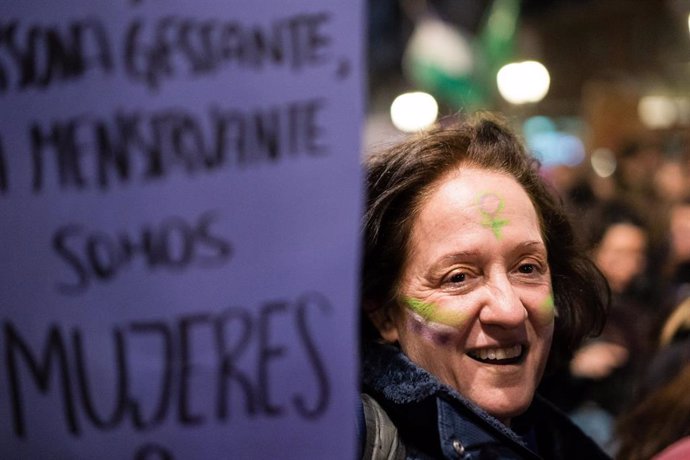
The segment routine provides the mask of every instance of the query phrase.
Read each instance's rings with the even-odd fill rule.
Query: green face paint
[[[506,219],[501,219],[499,215],[502,211],[505,205],[504,201],[500,197],[493,193],[488,192],[481,195],[478,200],[479,209],[483,218],[481,223],[483,226],[491,229],[497,239],[501,239],[501,232],[503,227],[510,222]]]
[[[442,311],[440,308],[433,304],[424,302],[413,298],[407,297],[405,301],[408,307],[420,316],[426,321],[433,322],[454,327],[460,326],[466,319],[466,314],[462,312],[452,311]]]
[[[544,319],[543,323],[550,323],[557,316],[557,311],[555,308],[554,299],[552,294],[549,294],[545,299],[540,306],[540,316]]]

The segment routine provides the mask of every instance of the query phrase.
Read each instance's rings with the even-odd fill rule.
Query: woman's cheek
[[[407,307],[426,321],[456,328],[462,328],[467,321],[468,315],[466,311],[451,307],[442,307],[430,302],[424,302],[414,298],[408,297],[405,300]]]
[[[557,315],[557,311],[554,303],[554,299],[553,295],[550,291],[546,296],[541,298],[537,300],[537,306],[533,313],[536,321],[538,325],[543,326],[547,326],[552,324],[554,320]]]
[[[406,301],[409,312],[407,316],[407,325],[408,333],[439,346],[455,347],[461,336],[461,332],[467,321],[467,314],[453,309],[440,307],[434,304],[417,300],[409,297]]]

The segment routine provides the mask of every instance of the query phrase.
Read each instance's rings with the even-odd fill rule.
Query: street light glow
[[[500,93],[505,100],[513,104],[535,103],[544,98],[548,91],[550,84],[550,77],[547,69],[540,63],[536,61],[522,61],[524,62],[511,63],[504,66],[500,69],[497,75],[497,84]]]
[[[390,111],[391,119],[394,126],[401,131],[406,132],[414,132],[422,130],[430,126],[436,121],[438,113],[438,105],[435,99],[430,94],[422,92],[411,92],[402,94],[395,98],[391,106]]]

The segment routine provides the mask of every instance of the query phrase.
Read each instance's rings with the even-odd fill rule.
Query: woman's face
[[[607,279],[611,288],[614,293],[622,293],[631,284],[635,277],[643,273],[646,265],[647,237],[646,232],[638,226],[627,223],[619,223],[611,226],[607,229],[599,245],[594,254],[594,261]]]
[[[386,340],[398,342],[409,358],[507,425],[511,418],[523,412],[530,404],[546,363],[554,329],[554,308],[547,254],[535,208],[522,187],[510,176],[481,169],[466,168],[444,176],[423,203],[410,235],[408,256],[399,287],[400,308],[390,324],[379,329]]]

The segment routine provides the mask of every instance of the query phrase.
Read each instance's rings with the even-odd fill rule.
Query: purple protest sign
[[[362,197],[359,157],[363,101],[363,2],[257,0],[252,2],[155,0],[97,1],[58,0],[45,5],[35,0],[4,5],[0,34],[0,316],[0,458],[48,458],[187,459],[198,458],[351,458],[355,457],[356,339],[360,216]]]

